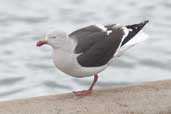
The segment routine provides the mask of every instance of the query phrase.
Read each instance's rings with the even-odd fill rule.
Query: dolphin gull
[[[44,40],[39,41],[37,42],[37,46],[42,46],[43,44],[47,44],[51,46],[53,49],[52,57],[54,62],[55,66],[63,72],[67,74],[77,78],[81,78],[90,76],[94,76],[94,79],[91,85],[88,90],[77,91],[73,91],[73,93],[77,96],[84,96],[90,94],[92,91],[93,87],[98,79],[98,73],[103,71],[105,69],[110,65],[112,59],[118,56],[130,47],[140,42],[145,40],[147,37],[147,35],[143,33],[138,33],[149,21],[147,20],[140,23],[131,25],[120,25],[114,24],[108,25],[102,26],[104,25],[92,25],[82,28],[71,33],[67,35],[65,32],[54,31],[47,34]]]

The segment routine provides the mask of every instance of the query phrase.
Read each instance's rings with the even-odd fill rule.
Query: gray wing
[[[93,45],[97,42],[104,39],[105,38],[107,34],[105,33],[107,32],[95,25],[91,25],[86,27],[85,27],[81,29],[75,31],[70,34],[69,35],[70,38],[74,39],[77,43],[76,47],[75,48],[75,53],[81,53],[86,51],[87,50]]]
[[[121,42],[124,35],[124,32],[122,28],[114,28],[109,35],[107,30],[101,29],[93,25],[92,25],[76,31],[70,34],[69,37],[70,37],[77,41],[77,45],[75,49],[75,53],[80,53],[80,54],[77,58],[79,64],[85,67],[93,67],[102,66],[106,64],[113,56],[116,51],[120,45]]]

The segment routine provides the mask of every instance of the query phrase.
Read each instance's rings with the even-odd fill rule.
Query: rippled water
[[[110,87],[114,85],[120,85],[148,81],[152,80],[171,79],[171,0],[153,0],[153,2],[146,0],[139,1],[137,0],[107,0],[103,1],[95,0],[50,0],[52,1],[44,0],[0,0],[0,56],[0,100],[5,100],[51,94],[61,93],[79,89],[87,88],[92,80],[92,77],[83,79],[78,79],[67,76],[55,68],[51,59],[51,48],[47,46],[39,48],[35,47],[35,42],[43,37],[50,29],[55,28],[59,30],[63,30],[67,32],[71,32],[76,29],[90,24],[100,23],[104,24],[117,23],[125,24],[132,23],[136,23],[146,19],[150,20],[150,24],[146,26],[144,30],[149,34],[150,38],[148,41],[136,46],[131,49],[121,57],[115,60],[112,66],[100,74],[99,82],[97,83],[96,88],[103,87]]]

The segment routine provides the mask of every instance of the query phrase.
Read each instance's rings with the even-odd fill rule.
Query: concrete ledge
[[[0,114],[171,114],[171,80],[168,80],[164,81],[150,82],[137,85],[132,85],[125,87],[115,87],[108,89],[95,90],[91,95],[84,97],[77,97],[70,93],[50,96],[37,97],[28,99],[11,101],[3,102],[0,103]]]

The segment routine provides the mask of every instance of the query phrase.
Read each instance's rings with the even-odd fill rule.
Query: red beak
[[[41,46],[48,43],[48,41],[46,40],[40,40],[42,41],[38,41],[36,45],[39,46]]]

